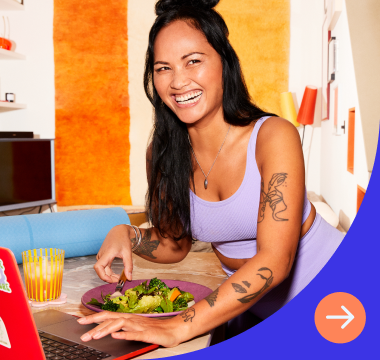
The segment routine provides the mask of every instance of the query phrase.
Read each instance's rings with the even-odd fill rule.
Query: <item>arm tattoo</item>
[[[142,236],[141,242],[139,246],[134,252],[138,255],[144,255],[153,259],[157,258],[151,253],[156,250],[160,243],[159,240],[151,240],[151,234],[152,234],[150,229],[146,229],[143,235]],[[136,238],[131,238],[132,245],[133,243],[134,245],[137,240]]]
[[[240,293],[247,293],[247,290],[242,286],[238,284],[234,283],[232,283],[232,287],[234,288],[235,292]]]
[[[288,174],[286,173],[274,173],[268,185],[268,191],[269,192],[265,193],[264,188],[264,183],[262,178],[261,183],[261,189],[259,211],[259,223],[264,220],[264,214],[266,207],[267,203],[269,203],[269,206],[272,210],[272,216],[275,221],[288,221],[288,219],[282,218],[278,216],[278,215],[286,210],[287,206],[284,201],[282,192],[277,188],[284,184]]]
[[[242,282],[245,286],[249,288],[251,285],[248,281],[242,281]]]
[[[255,275],[260,276],[263,280],[267,280],[266,281],[263,287],[258,291],[254,293],[247,295],[242,298],[238,299],[241,303],[248,303],[254,299],[262,293],[268,288],[269,288],[271,284],[273,281],[273,273],[269,268],[263,267],[258,270],[259,271],[265,271],[265,272],[269,271],[270,273],[269,277],[266,277],[259,273]],[[238,284],[233,283],[232,285],[235,290],[235,292],[239,292],[239,293],[243,292],[243,293],[248,291],[242,286]],[[245,291],[237,291],[237,290],[236,284],[240,289],[241,288]],[[244,283],[246,286],[247,281],[243,281],[243,285]]]
[[[188,321],[192,322],[192,320],[195,316],[195,310],[194,308],[190,308],[185,311],[185,312],[181,314],[181,316],[184,320],[184,322],[188,322]]]
[[[215,290],[212,294],[208,295],[205,299],[207,301],[211,308],[212,307],[214,306],[217,299],[218,294],[219,290],[219,288]]]

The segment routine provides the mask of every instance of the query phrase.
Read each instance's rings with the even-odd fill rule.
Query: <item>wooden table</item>
[[[214,290],[220,286],[226,279],[226,275],[222,269],[219,261],[214,253],[200,253],[190,252],[188,256],[181,262],[176,264],[158,264],[147,261],[133,254],[133,279],[144,279],[156,277],[164,279],[188,281],[200,284],[208,287]],[[65,260],[62,291],[68,295],[66,304],[62,305],[51,306],[43,308],[32,308],[32,312],[37,312],[49,309],[53,309],[77,316],[84,316],[94,313],[81,304],[81,297],[87,291],[105,283],[99,279],[93,268],[96,261],[94,256],[87,256],[85,257],[69,258]],[[136,359],[148,359],[165,357],[177,355],[198,350],[209,346],[211,339],[211,333],[206,333],[178,346],[173,348],[160,348],[142,356],[136,357]],[[121,259],[115,259],[113,266],[113,270],[117,273],[121,273],[123,267]],[[22,264],[18,267],[23,276]]]

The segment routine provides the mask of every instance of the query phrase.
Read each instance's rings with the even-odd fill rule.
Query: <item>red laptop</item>
[[[47,310],[32,314],[28,302],[19,270],[13,253],[8,249],[0,247],[0,359],[9,360],[19,360],[26,359],[41,360],[45,359],[60,360],[73,359],[77,360],[128,359],[157,348],[159,346],[140,342],[116,340],[109,336],[99,340],[94,340],[85,343],[80,340],[81,335],[97,325],[80,325],[75,317],[56,310]]]

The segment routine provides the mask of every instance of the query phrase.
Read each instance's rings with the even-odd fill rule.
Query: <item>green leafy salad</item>
[[[98,306],[104,310],[126,313],[168,313],[186,310],[188,307],[188,303],[194,300],[194,296],[188,292],[182,291],[178,288],[170,288],[163,282],[157,278],[153,278],[148,282],[148,280],[133,288],[125,291],[125,295],[110,299],[111,294],[106,295],[104,298],[102,293],[101,295],[104,303],[100,303],[97,299],[93,298],[87,304]]]

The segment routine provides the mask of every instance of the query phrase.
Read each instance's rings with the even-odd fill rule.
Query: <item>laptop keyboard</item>
[[[64,360],[68,359],[83,360],[99,360],[106,359],[112,355],[107,354],[89,347],[61,338],[57,336],[39,331],[39,334],[43,349],[47,360]]]

